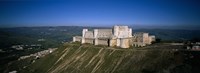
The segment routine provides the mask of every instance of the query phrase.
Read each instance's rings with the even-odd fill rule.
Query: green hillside
[[[167,51],[168,46],[154,47],[158,50],[154,49],[150,49],[153,47],[140,48],[132,49],[126,49],[114,48],[103,46],[96,46],[87,44],[81,45],[78,43],[72,43],[70,44],[66,44],[51,54],[48,55],[43,58],[37,60],[32,64],[24,69],[20,70],[20,73],[71,73],[150,73],[161,72],[166,69],[172,64],[173,52],[168,50]],[[169,46],[172,48],[176,48],[178,47]],[[160,48],[165,48],[161,50],[159,50],[159,49]]]

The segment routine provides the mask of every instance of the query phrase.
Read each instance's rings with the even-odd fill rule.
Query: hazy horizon
[[[99,25],[101,26],[86,25],[36,25],[28,26],[24,25],[23,27],[23,25],[19,26],[1,26],[0,28],[12,28],[27,27],[68,27],[72,26],[83,27],[103,27],[108,28],[106,27],[111,28],[116,25],[120,26],[120,25],[124,26],[122,25],[128,26],[134,29],[168,29],[172,30],[170,29],[174,30],[178,29],[176,30],[200,30],[199,27],[184,26],[176,26],[178,25],[170,26],[162,26],[156,25],[158,26],[147,25],[149,26],[145,25],[147,26],[136,25],[122,24],[114,24],[112,25],[107,25],[103,26]]]

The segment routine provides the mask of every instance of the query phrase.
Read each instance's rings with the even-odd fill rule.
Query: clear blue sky
[[[200,1],[196,0],[176,0],[178,1],[172,0],[74,0],[60,1],[56,1],[50,0],[52,1],[42,0],[43,1],[37,0],[30,0],[26,1],[24,0],[16,1],[11,0],[5,1],[0,0],[0,27],[4,27],[9,26],[7,27],[20,26],[69,26],[73,25],[86,26],[111,26],[117,24],[131,25],[152,26],[182,26],[199,27],[200,21]]]

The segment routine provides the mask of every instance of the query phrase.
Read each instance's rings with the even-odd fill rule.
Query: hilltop
[[[129,72],[138,73],[146,73],[163,72],[163,70],[168,70],[169,67],[174,64],[173,61],[174,56],[174,51],[168,49],[178,49],[182,47],[178,46],[163,45],[157,46],[158,45],[147,46],[149,47],[127,49],[115,48],[104,46],[96,46],[88,44],[81,45],[80,43],[67,43],[62,46],[52,53],[40,59],[38,59],[33,63],[24,67],[20,68],[19,71],[21,73],[64,73],[68,72],[77,73],[124,73],[131,73]]]

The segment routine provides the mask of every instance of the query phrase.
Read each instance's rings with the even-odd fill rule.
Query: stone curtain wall
[[[112,29],[98,29],[97,39],[98,38],[108,38],[112,37]]]
[[[73,42],[81,42],[82,38],[81,36],[77,36],[73,37]]]
[[[91,31],[86,31],[85,34],[85,38],[93,38],[94,36],[93,37],[93,32]]]
[[[94,39],[91,39],[85,38],[85,43],[94,44]]]
[[[109,44],[111,45],[109,46],[117,46],[117,40],[115,39],[111,39]]]
[[[108,45],[109,43],[108,44],[108,39],[98,39],[98,44],[101,45]]]

